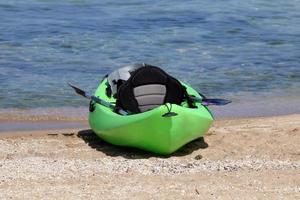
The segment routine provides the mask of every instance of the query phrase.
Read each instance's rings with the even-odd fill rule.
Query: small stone
[[[203,158],[203,156],[199,154],[200,155],[195,156],[194,158],[195,160],[199,160]]]

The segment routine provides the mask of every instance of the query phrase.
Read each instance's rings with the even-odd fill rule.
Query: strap
[[[192,108],[196,108],[198,107],[194,105],[195,102],[190,96],[187,92],[187,91],[186,87],[182,85],[184,92],[184,97],[187,101],[189,107]]]

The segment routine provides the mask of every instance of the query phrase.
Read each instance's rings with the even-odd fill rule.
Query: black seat
[[[129,79],[119,87],[117,94],[117,107],[121,108],[128,111],[132,113],[138,113],[147,111],[155,108],[166,103],[178,104],[179,106],[184,100],[186,95],[186,91],[185,89],[178,80],[169,75],[161,69],[157,67],[149,65],[145,65],[145,67],[142,67],[133,72],[133,73]]]

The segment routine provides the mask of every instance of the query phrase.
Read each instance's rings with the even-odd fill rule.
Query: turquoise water
[[[300,102],[300,0],[263,0],[241,1],[237,0],[195,1],[163,1],[129,0],[109,1],[75,0],[71,1],[45,0],[9,1],[0,0],[0,109],[25,109],[70,107],[87,106],[87,101],[74,95],[65,82],[70,81],[90,91],[94,91],[102,76],[123,65],[142,62],[160,66],[174,76],[192,85],[207,96],[214,97],[225,97],[231,99],[236,103],[246,105],[248,101],[258,101],[268,105],[269,100],[283,97],[287,110],[299,112]],[[289,105],[289,99],[294,102]]]

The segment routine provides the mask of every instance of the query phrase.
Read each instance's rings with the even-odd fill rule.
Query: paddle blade
[[[77,94],[87,98],[90,98],[89,94],[88,96],[87,93],[85,91],[75,86],[70,83],[67,84],[74,89]]]
[[[222,105],[226,105],[232,102],[232,101],[224,99],[203,99],[202,101],[202,105],[206,106],[213,105],[219,105],[217,106]]]

